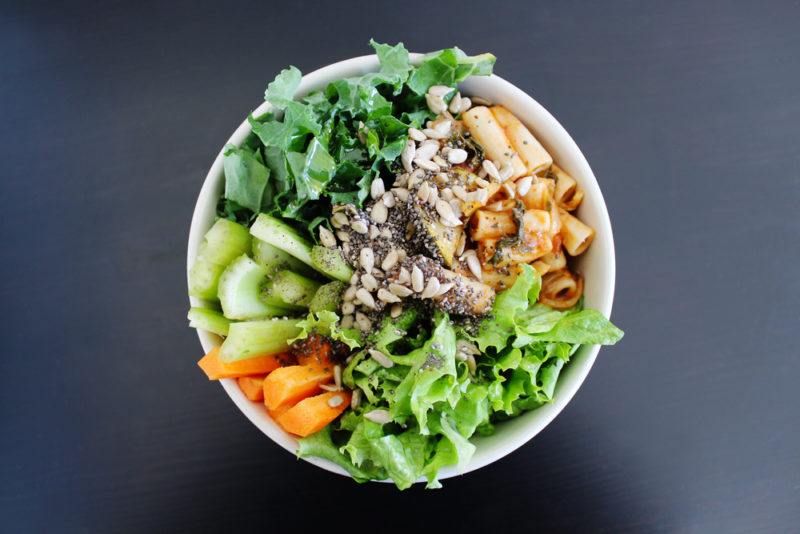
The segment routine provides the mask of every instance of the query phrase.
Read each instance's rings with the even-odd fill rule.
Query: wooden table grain
[[[800,222],[800,4],[796,2],[503,2],[498,4],[442,1],[422,4],[394,2],[4,2],[0,8],[0,322],[4,336],[0,372],[0,531],[13,532],[299,531],[343,525],[351,529],[580,532],[797,532],[800,527],[800,310]],[[496,72],[532,95],[557,117],[581,146],[601,184],[616,235],[618,272],[614,319],[628,334],[619,346],[603,350],[589,378],[566,410],[534,440],[501,461],[429,492],[417,487],[401,494],[387,484],[358,485],[297,460],[269,441],[239,413],[218,385],[208,383],[195,366],[201,347],[184,319],[187,307],[184,258],[189,221],[199,187],[216,153],[247,112],[258,104],[267,81],[290,62],[305,71],[367,52],[372,37],[423,52],[456,44],[471,52],[493,51],[498,57]]]

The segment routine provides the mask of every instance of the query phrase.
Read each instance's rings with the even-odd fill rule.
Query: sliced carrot
[[[338,392],[328,392],[302,400],[277,418],[278,424],[288,432],[304,437],[319,431],[341,414],[350,404],[350,393],[345,391]]]
[[[217,380],[225,378],[236,378],[245,376],[269,373],[281,366],[283,355],[274,355],[258,356],[228,363],[222,362],[219,357],[219,348],[215,347],[198,362],[199,367],[203,370],[210,380]]]
[[[311,334],[306,339],[295,342],[292,351],[295,356],[296,354],[298,364],[303,365],[318,365],[330,367],[334,365],[331,360],[333,350],[331,342],[326,338],[317,334]]]
[[[264,396],[264,401],[268,410],[275,411],[283,407],[292,405],[304,398],[316,393],[320,390],[319,385],[329,381],[334,377],[332,368],[315,365],[298,365],[278,368],[268,375],[263,384]]]
[[[277,422],[278,418],[282,415],[292,407],[291,405],[287,405],[275,410],[268,410],[268,412],[270,416],[273,420]]]
[[[257,375],[255,376],[251,376],[239,377],[237,380],[238,385],[243,392],[251,401],[258,402],[263,401],[263,382],[267,375]]]

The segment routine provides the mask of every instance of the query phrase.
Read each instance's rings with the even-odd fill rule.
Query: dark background
[[[134,2],[4,3],[0,9],[0,320],[3,336],[0,376],[0,530],[8,532],[121,532],[288,530],[341,525],[382,530],[432,528],[610,532],[797,532],[800,528],[800,364],[798,360],[800,229],[800,3],[794,2],[502,2],[357,3],[263,2],[244,3]],[[492,50],[498,57],[496,72],[532,95],[559,119],[584,151],[602,187],[614,223],[618,268],[614,321],[628,333],[619,346],[603,350],[588,380],[566,410],[533,441],[490,467],[446,482],[443,490],[398,492],[387,484],[359,485],[295,459],[251,426],[217,385],[208,383],[195,364],[202,349],[186,322],[185,250],[190,218],[202,180],[223,142],[261,98],[266,83],[289,62],[305,71],[367,52],[370,36],[420,52],[456,44],[473,53]]]

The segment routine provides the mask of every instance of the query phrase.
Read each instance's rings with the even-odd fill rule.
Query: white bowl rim
[[[601,283],[602,293],[594,307],[610,319],[615,287],[615,252],[613,234],[607,208],[595,176],[582,152],[563,126],[540,104],[529,95],[498,75],[485,76],[502,91],[512,95],[548,124],[552,134],[560,138],[558,142],[570,150],[574,166],[578,166],[585,180],[580,182],[586,193],[585,198],[595,199],[599,212],[595,227],[597,234],[606,236],[607,256],[604,280],[592,280],[593,284]],[[537,413],[537,417],[526,428],[490,451],[479,454],[480,446],[467,466],[458,472],[454,465],[441,469],[438,478],[442,480],[470,472],[501,459],[529,441],[544,428],[566,407],[590,372],[601,346],[581,346],[583,365],[576,366],[577,355],[569,364],[573,378],[566,384],[560,379],[557,388],[558,393],[552,403],[522,415]],[[187,251],[187,285],[189,270],[196,256],[199,244],[214,218],[223,171],[223,147],[229,143],[239,146],[252,130],[246,118],[226,142],[216,157],[204,181],[192,215]],[[379,66],[377,56],[373,54],[348,59],[331,64],[304,75],[297,93],[301,96],[323,87],[334,80],[376,70]],[[297,441],[281,429],[242,393],[234,379],[222,379],[221,385],[236,405],[252,423],[277,444],[292,454],[297,454]],[[330,472],[349,477],[349,473],[334,463],[318,457],[304,457],[306,461]],[[204,351],[207,352],[219,344],[219,337],[199,329],[197,333]],[[271,107],[265,101],[253,111],[254,117],[264,113]],[[419,63],[425,54],[411,53],[412,63]],[[201,305],[203,301],[190,296],[190,305]]]

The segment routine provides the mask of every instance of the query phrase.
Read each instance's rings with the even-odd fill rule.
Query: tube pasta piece
[[[565,269],[566,267],[566,257],[560,249],[559,251],[546,254],[538,260],[548,265],[548,272],[553,272]]]
[[[503,106],[493,106],[491,110],[497,121],[504,130],[513,147],[517,153],[524,162],[527,172],[532,174],[549,168],[553,162],[553,158],[544,148],[521,121]]]
[[[462,121],[469,131],[471,136],[482,148],[486,157],[491,160],[499,167],[510,164],[513,170],[510,179],[515,179],[526,174],[526,165],[516,151],[490,109],[483,106],[478,106],[462,114]]]
[[[574,211],[580,204],[584,195],[583,189],[579,187],[575,179],[556,165],[554,163],[549,171],[555,178],[554,198],[559,207],[567,211]]]
[[[595,230],[584,223],[563,209],[559,209],[558,213],[561,219],[561,234],[564,248],[572,256],[576,256],[581,254],[589,247],[595,236]]]
[[[517,226],[510,211],[500,212],[496,212],[484,209],[480,209],[473,214],[471,221],[471,227],[470,236],[472,240],[477,242],[487,239],[498,238],[514,234],[517,230]]]
[[[557,309],[566,309],[575,305],[580,298],[583,292],[583,279],[582,277],[567,270],[562,270],[555,272],[550,272],[544,275],[542,279],[542,287],[539,296],[539,302]]]
[[[551,179],[534,176],[532,184],[528,192],[522,197],[522,201],[527,209],[547,210],[554,196],[555,186],[555,181]]]
[[[500,266],[504,266],[515,263],[530,263],[553,250],[553,242],[549,232],[551,222],[549,212],[541,210],[526,210],[523,216],[523,227],[524,231],[519,242],[503,246],[500,242],[491,263]]]
[[[537,270],[539,274],[543,276],[549,272],[550,268],[549,264],[541,260],[536,260],[530,265]]]
[[[483,283],[491,287],[497,292],[507,289],[513,285],[522,270],[521,264],[514,264],[501,267],[488,266],[483,269],[482,278]]]
[[[477,256],[481,264],[487,264],[493,257],[495,255],[498,239],[485,239],[477,243],[479,244],[476,249]]]

